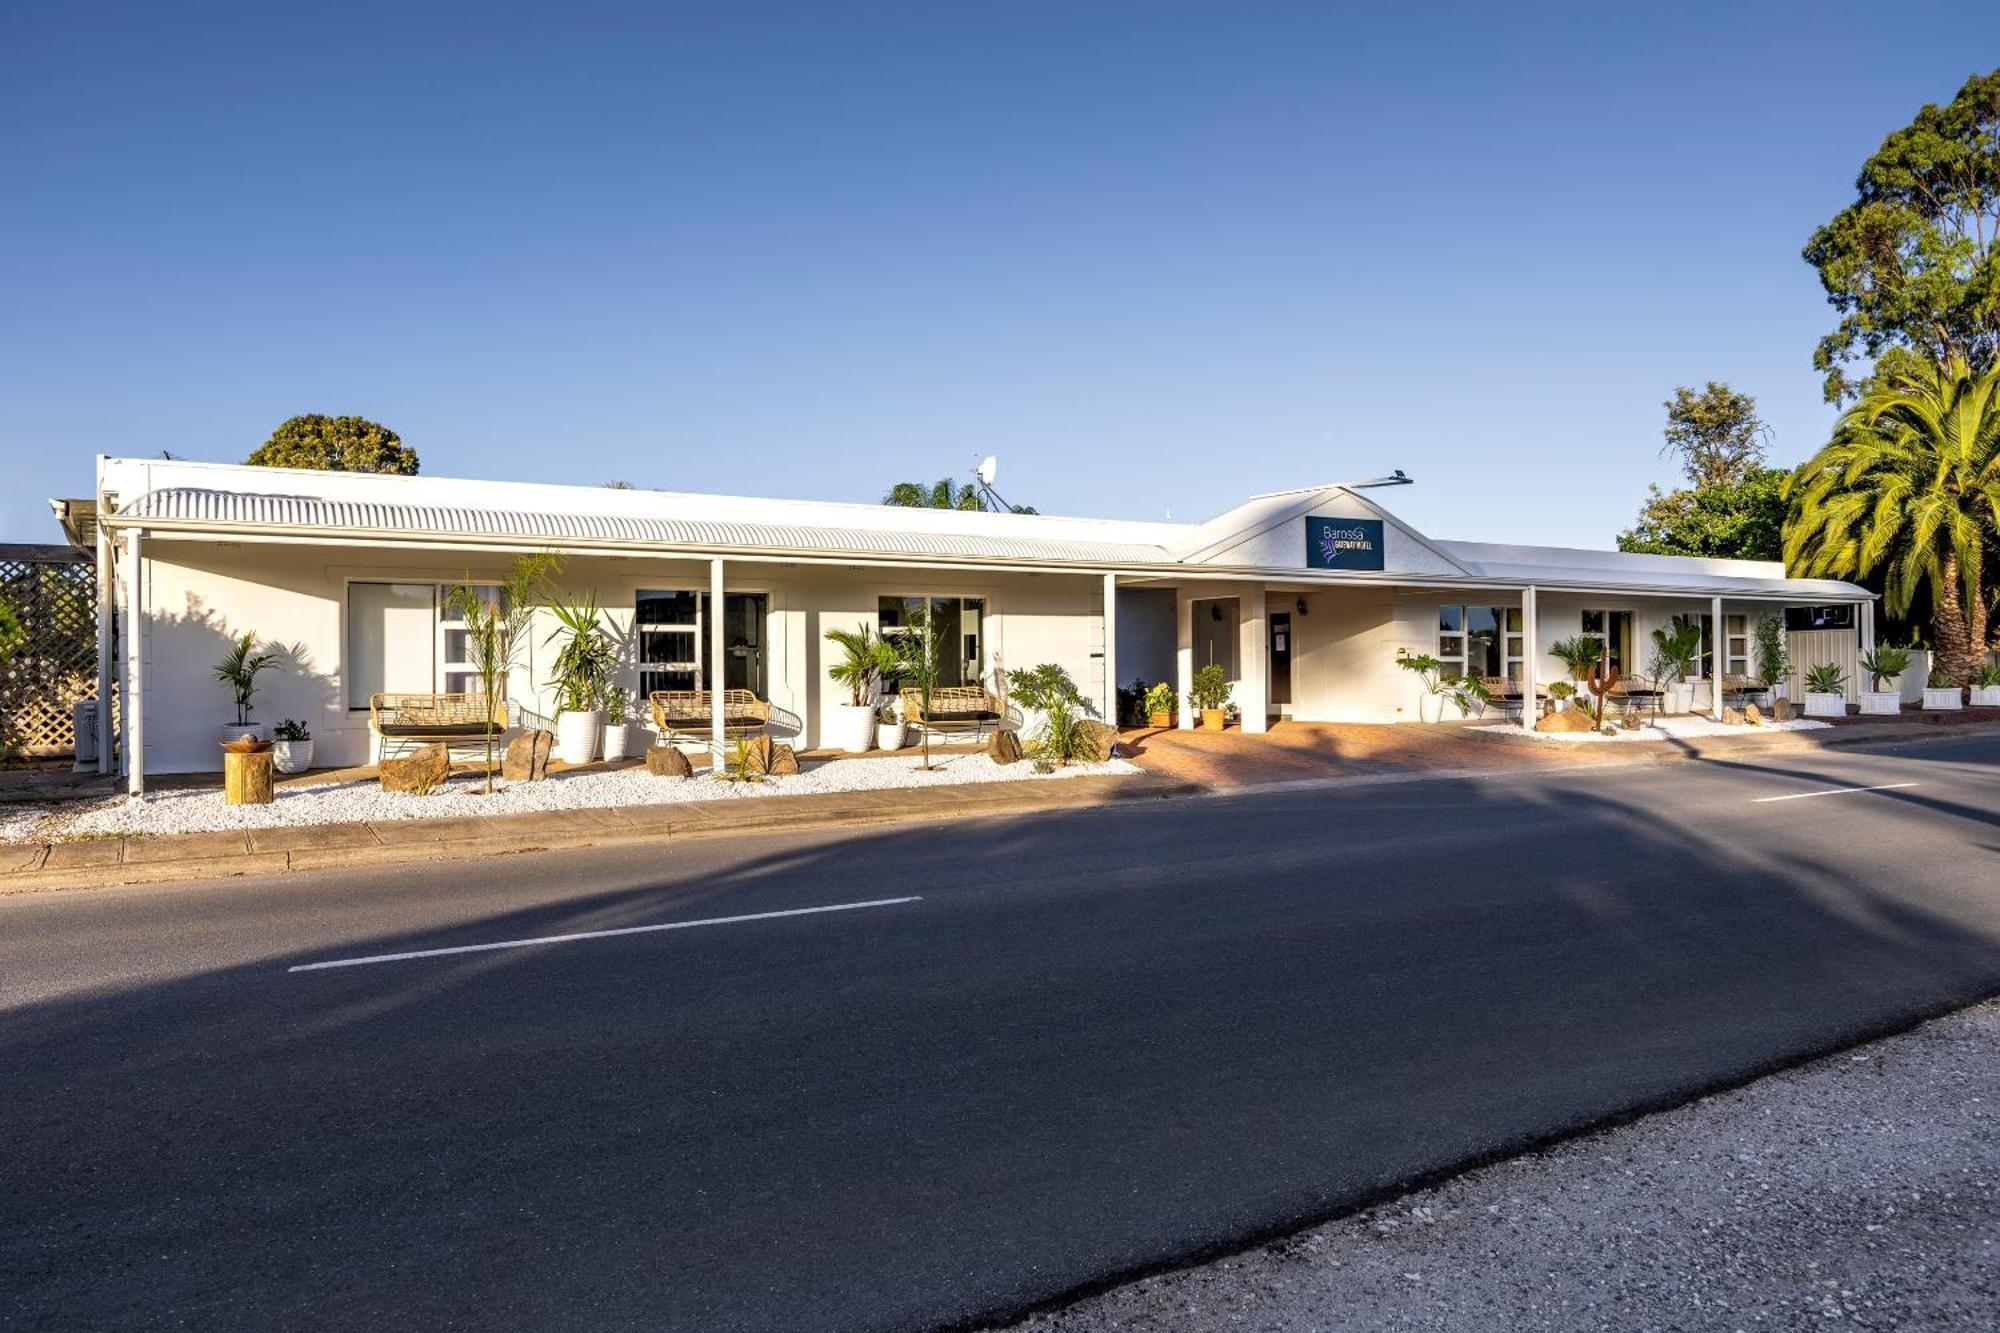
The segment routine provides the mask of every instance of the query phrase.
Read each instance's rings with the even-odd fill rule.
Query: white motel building
[[[1756,622],[1788,613],[1794,670],[1832,659],[1855,680],[1854,658],[1872,644],[1872,594],[1847,582],[1787,579],[1780,564],[1435,539],[1410,527],[1380,503],[1396,493],[1375,483],[1333,484],[1256,495],[1198,524],[1029,515],[430,477],[404,477],[100,457],[95,486],[101,698],[119,689],[123,743],[101,726],[99,761],[141,792],[146,774],[217,769],[217,726],[234,715],[213,670],[234,637],[250,631],[279,658],[260,683],[256,720],[306,719],[322,765],[365,764],[374,756],[367,704],[376,691],[466,691],[472,681],[446,598],[456,584],[498,584],[521,553],[557,552],[571,594],[595,593],[617,644],[635,718],[651,689],[747,688],[770,702],[772,732],[801,748],[817,745],[844,691],[827,678],[828,628],[894,628],[914,603],[926,603],[953,645],[944,665],[948,683],[982,684],[1004,701],[1008,670],[1052,661],[1067,668],[1103,716],[1115,716],[1115,685],[1169,681],[1183,700],[1199,666],[1222,666],[1245,732],[1263,732],[1273,719],[1381,723],[1417,720],[1421,686],[1398,656],[1431,653],[1457,671],[1517,681],[1526,699],[1564,673],[1549,646],[1577,633],[1599,635],[1627,675],[1642,671],[1650,630],[1677,615],[1698,618],[1709,638],[1702,674],[1748,674]],[[524,721],[550,716],[545,631],[536,630],[508,679],[510,712]]]

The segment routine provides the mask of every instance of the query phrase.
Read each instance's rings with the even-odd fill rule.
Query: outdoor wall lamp
[[[1304,617],[1308,615],[1308,606],[1305,598],[1302,596],[1297,599],[1295,606],[1296,612],[1299,616]]]

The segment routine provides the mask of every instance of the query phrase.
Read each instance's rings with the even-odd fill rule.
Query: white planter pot
[[[1804,696],[1804,712],[1807,717],[1846,717],[1846,700],[1843,694],[1807,691]]]
[[[313,754],[313,739],[295,741],[281,740],[274,741],[272,749],[273,763],[277,772],[284,774],[294,774],[303,772],[310,768]]]
[[[848,704],[833,706],[829,742],[847,753],[864,753],[871,749],[875,740],[876,716],[873,706]]]
[[[1896,715],[1900,713],[1902,699],[1897,691],[1863,691],[1860,695],[1860,712],[1865,715]]]
[[[618,761],[631,756],[635,751],[634,736],[640,729],[638,724],[629,723],[607,724],[603,727],[602,758],[607,762]]]
[[[565,711],[558,717],[556,727],[556,757],[567,764],[578,765],[593,763],[603,725],[603,714],[599,710]]]
[[[1443,696],[1426,692],[1419,698],[1419,712],[1420,720],[1425,723],[1435,723],[1441,721],[1447,705]]]
[[[901,721],[893,723],[878,723],[876,731],[876,745],[878,749],[892,751],[902,749],[906,742],[906,727]]]
[[[1683,714],[1692,711],[1693,687],[1691,683],[1684,681],[1670,681],[1664,688],[1663,708],[1666,713],[1673,714]]]
[[[215,735],[220,742],[234,741],[247,732],[254,735],[260,740],[271,740],[271,727],[267,724],[252,722],[246,724],[228,723],[218,725]]]
[[[1963,697],[1961,689],[1956,686],[1944,688],[1936,688],[1926,687],[1923,692],[1922,707],[1926,710],[1960,710],[1963,706]]]
[[[1985,686],[1983,687],[1974,687],[1971,692],[1971,705],[1978,707],[2000,707],[2000,686]]]

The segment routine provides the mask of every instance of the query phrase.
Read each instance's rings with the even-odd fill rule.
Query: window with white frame
[[[1747,615],[1724,615],[1724,675],[1748,676],[1750,672],[1750,650],[1749,621]],[[1700,675],[1703,679],[1713,679],[1715,662],[1714,653],[1713,617],[1703,613],[1699,618],[1702,636]]]
[[[1439,609],[1436,655],[1444,664],[1446,673],[1516,680],[1523,678],[1523,621],[1520,607],[1444,604]]]
[[[887,639],[905,631],[914,610],[927,607],[939,646],[939,686],[979,685],[984,682],[985,599],[967,597],[883,596],[878,599],[879,632]],[[885,695],[895,695],[900,683],[893,680],[884,682]]]
[[[348,583],[344,668],[348,708],[366,709],[374,693],[476,692],[479,686],[461,613],[452,604],[452,591],[458,584],[423,581],[360,581]],[[469,585],[489,604],[499,596],[498,587],[488,584]]]
[[[708,593],[695,589],[641,590],[635,596],[633,633],[641,697],[658,690],[695,690],[709,687],[712,637],[717,631]],[[723,600],[724,689],[747,689],[766,698],[765,640],[769,598],[766,593],[729,592]]]

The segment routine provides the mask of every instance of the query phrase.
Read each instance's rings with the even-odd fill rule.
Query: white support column
[[[1859,643],[1861,655],[1865,657],[1873,653],[1875,645],[1874,605],[1872,599],[1858,604]]]
[[[1541,653],[1538,646],[1537,588],[1530,586],[1522,591],[1522,696],[1521,723],[1523,730],[1533,732],[1537,719],[1537,685]]]
[[[96,767],[99,774],[108,775],[113,771],[113,685],[117,666],[113,658],[116,574],[111,536],[101,520],[107,508],[100,499],[95,546],[97,591],[96,608],[97,664],[97,740]]]
[[[723,705],[726,635],[724,631],[725,594],[724,589],[724,559],[715,556],[710,563],[710,584],[708,616],[710,666],[708,684],[711,702],[711,741],[713,756],[713,772],[720,772],[726,752],[725,735],[725,711]]]
[[[124,726],[122,738],[129,798],[144,798],[144,682],[143,675],[145,602],[143,576],[143,531],[133,528],[126,535],[124,656],[125,670],[121,699]]]
[[[1103,640],[1102,660],[1103,674],[1102,718],[1114,726],[1118,724],[1117,695],[1117,586],[1115,574],[1108,573],[1103,576],[1101,624]]]
[[[1176,594],[1177,649],[1176,655],[1177,715],[1179,729],[1187,730],[1195,728],[1196,718],[1189,697],[1193,687],[1194,665],[1193,626],[1193,599],[1186,587],[1177,587]]]
[[[1238,657],[1239,675],[1236,696],[1242,730],[1247,733],[1265,733],[1268,729],[1268,651],[1265,586],[1260,583],[1246,587],[1239,597],[1239,634]]]
[[[1711,718],[1720,723],[1724,713],[1723,690],[1727,661],[1727,638],[1722,597],[1717,596],[1711,600]]]

